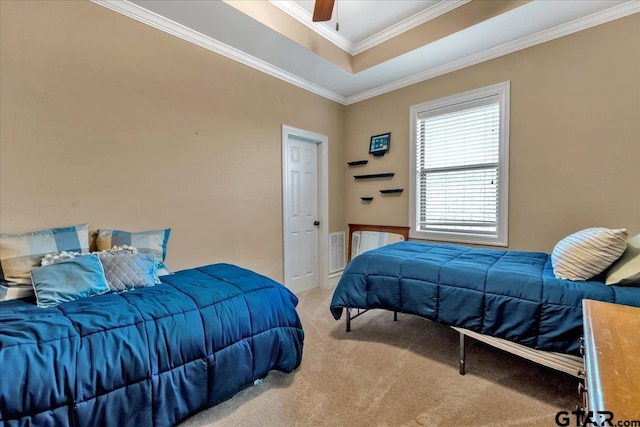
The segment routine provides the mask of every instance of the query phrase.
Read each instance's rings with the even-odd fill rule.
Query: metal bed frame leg
[[[467,337],[461,332],[460,332],[460,338],[459,343],[460,343],[459,347],[460,355],[459,353],[460,358],[459,363],[459,371],[460,375],[465,375],[465,368],[466,350],[465,346],[466,342],[465,338]]]
[[[396,311],[394,311],[394,319],[392,320],[397,321],[397,316],[398,312]]]
[[[346,331],[347,333],[351,331],[351,313],[349,308],[346,308]]]
[[[352,317],[351,312],[351,311],[355,309],[351,308],[345,307],[346,313],[346,332],[350,332],[351,330],[351,322],[352,320],[369,311],[369,309],[363,309],[363,311],[362,312],[360,308],[354,310],[357,310],[357,314],[353,315]],[[397,312],[394,312],[394,320],[397,320]]]

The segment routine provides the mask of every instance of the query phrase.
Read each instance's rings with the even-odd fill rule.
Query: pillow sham
[[[588,280],[603,271],[622,255],[626,248],[627,229],[611,229],[600,227],[595,227],[582,230],[565,237],[556,244],[551,255],[553,271],[556,278],[580,281]]]
[[[43,256],[48,253],[59,251],[68,251],[89,252],[89,224],[80,224],[68,227],[56,228],[18,234],[0,234],[0,279],[8,282],[9,287],[13,284],[26,284],[31,285],[31,271],[38,267]]]
[[[115,246],[126,245],[136,247],[140,253],[151,253],[155,255],[158,260],[158,276],[166,275],[170,273],[164,264],[166,258],[167,246],[171,229],[165,229],[137,232],[131,232],[120,230],[104,229],[100,229],[97,236],[97,249],[100,251],[108,250]]]
[[[109,287],[106,280],[103,267],[97,254],[89,254],[74,258],[66,259],[54,264],[44,266],[33,270],[31,274],[36,297],[37,307],[53,307],[68,302],[109,292]]]
[[[633,286],[640,286],[640,233],[627,241],[627,247],[625,251],[618,261],[615,262],[607,272],[605,282],[608,285]]]

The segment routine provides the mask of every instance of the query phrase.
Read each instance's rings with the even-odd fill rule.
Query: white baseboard
[[[342,276],[342,271],[330,274],[326,288],[331,289],[335,288],[337,285],[339,280]]]

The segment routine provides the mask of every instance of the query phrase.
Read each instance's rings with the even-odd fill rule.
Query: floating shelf
[[[357,160],[359,161],[354,161],[346,163],[350,166],[357,166],[366,165],[368,162],[368,160]]]
[[[364,202],[369,202],[373,200],[373,197],[369,197],[371,196],[367,197],[360,197],[360,199]]]
[[[380,190],[380,193],[383,194],[398,194],[403,192],[403,189],[386,189],[384,190]]]
[[[378,174],[358,175],[354,175],[355,180],[366,179],[387,178],[392,178],[395,174],[396,173],[382,173]]]

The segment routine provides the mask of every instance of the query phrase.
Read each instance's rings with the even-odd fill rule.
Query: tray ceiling
[[[640,1],[606,0],[432,0],[337,0],[331,21],[324,23],[311,23],[313,1],[193,0],[92,0],[99,4],[318,94],[346,105],[597,25],[635,13],[640,12]],[[338,32],[335,28],[336,16],[340,24]]]

